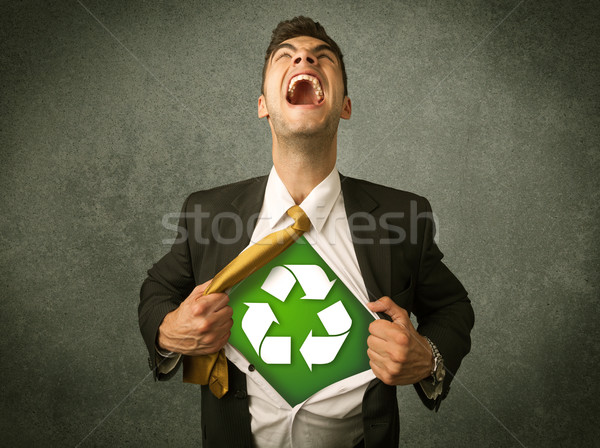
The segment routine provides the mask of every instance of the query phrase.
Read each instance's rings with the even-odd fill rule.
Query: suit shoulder
[[[423,207],[426,208],[430,207],[429,201],[425,197],[412,192],[407,191],[379,184],[371,182],[366,180],[348,177],[344,177],[343,181],[349,182],[362,189],[370,195],[375,200],[379,203],[394,205],[399,202],[404,203],[416,202],[419,209]]]
[[[233,183],[214,187],[209,189],[197,191],[190,194],[186,200],[187,206],[200,203],[215,203],[221,206],[224,206],[231,203],[239,196],[241,192],[245,191],[249,188],[259,188],[264,185],[266,185],[267,176],[261,176],[253,178],[247,179]]]

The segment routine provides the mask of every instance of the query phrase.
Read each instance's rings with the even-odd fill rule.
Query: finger
[[[386,362],[389,362],[388,358],[385,357],[373,350],[369,349],[368,348],[367,353],[367,354],[370,360],[380,369],[385,369]]]
[[[198,297],[189,302],[191,313],[195,317],[200,317],[206,319],[212,316],[216,311],[220,311],[222,309],[228,304],[229,298],[226,294],[220,293],[216,293],[205,296]]]
[[[225,308],[230,308],[228,305],[229,301],[229,297],[227,294],[223,293],[214,293],[216,294],[212,294],[205,296],[206,298],[211,297],[211,301],[212,300],[214,300],[213,312],[217,312]],[[213,299],[212,298],[211,296],[218,296]]]
[[[370,364],[374,375],[384,383],[388,385],[393,386],[403,384],[398,377],[394,375],[388,371],[384,368],[379,367],[371,361]],[[409,382],[405,384],[410,384]]]
[[[385,296],[374,302],[369,302],[367,305],[371,311],[375,312],[384,313],[391,317],[392,321],[395,323],[405,325],[410,322],[408,315],[405,309],[402,308],[395,303],[389,298],[389,297]]]
[[[216,350],[219,350],[225,346],[229,339],[231,335],[231,334],[228,330],[228,332],[224,334],[222,338],[215,344],[216,348]]]
[[[227,309],[231,307],[227,307],[215,313],[211,313],[208,315],[203,317],[198,321],[198,325],[200,325],[204,328],[206,332],[214,332],[226,327],[231,328],[233,321],[232,316],[233,312],[229,309]]]
[[[220,323],[220,326],[215,329],[215,332],[220,335],[225,334],[229,334],[232,327],[233,322],[230,318],[228,321],[224,321]]]
[[[226,336],[218,340],[213,343],[207,344],[202,346],[197,349],[196,353],[194,353],[195,356],[202,355],[214,354],[220,351],[225,345],[228,341],[229,337],[227,334]]]
[[[224,338],[228,339],[230,334],[230,326],[226,323],[222,323],[220,326],[211,328],[210,333],[202,335],[202,343],[208,345],[214,345]]]
[[[388,343],[393,343],[403,345],[408,343],[409,330],[402,324],[401,325],[381,319],[372,322],[369,326],[369,330],[370,334],[384,340]]]
[[[385,340],[372,335],[367,338],[367,345],[369,350],[378,354],[383,357],[389,356],[389,342]]]
[[[229,306],[226,306],[215,312],[210,316],[211,320],[216,324],[220,324],[224,322],[233,322],[232,317],[233,313],[233,309]]]
[[[198,298],[198,301],[201,301],[206,307],[206,312],[216,312],[222,309],[228,305],[229,300],[229,296],[224,293],[214,293],[212,294],[204,295]]]
[[[371,352],[371,354],[368,350],[367,353],[369,357],[369,363],[372,369],[375,371],[375,369],[381,371],[385,370],[384,363],[381,357],[378,357]]]
[[[397,326],[393,323],[383,319],[378,320],[372,321],[369,325],[368,329],[370,334],[381,338],[385,340],[385,335],[388,333],[387,328],[394,328]]]
[[[387,384],[387,380],[389,376],[386,371],[384,367],[371,360],[369,363],[372,370],[375,376]]]
[[[386,362],[391,362],[395,364],[400,364],[405,363],[409,352],[408,337],[399,334],[393,341],[386,341],[370,335],[367,340],[368,350],[376,354],[380,357],[387,360]]]
[[[387,356],[387,352],[385,348],[385,342],[376,338],[368,339],[368,346],[367,353],[377,354],[378,358],[373,358],[369,355],[370,359],[379,359],[383,358]]]
[[[212,281],[212,279],[210,279],[205,282],[195,287],[194,290],[202,293],[202,291],[203,293]]]
[[[202,296],[202,295],[212,280],[213,279],[211,279],[201,284],[196,286],[189,295],[188,298],[191,299],[195,299]]]

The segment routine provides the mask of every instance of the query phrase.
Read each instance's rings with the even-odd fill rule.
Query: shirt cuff
[[[435,400],[442,392],[443,385],[443,381],[434,386],[431,380],[425,379],[418,382],[421,388],[427,397],[428,399]]]
[[[173,370],[177,365],[182,355],[178,353],[167,351],[160,350],[155,344],[157,372],[163,374],[167,374]]]
[[[172,358],[177,357],[178,354],[174,352],[162,350],[155,344],[155,350],[157,353],[157,354],[163,358]]]

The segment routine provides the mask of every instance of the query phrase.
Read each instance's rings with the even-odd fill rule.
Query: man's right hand
[[[196,286],[189,296],[183,301],[177,309],[167,314],[159,327],[157,341],[159,348],[173,352],[194,356],[215,353],[221,349],[227,342],[230,336],[230,330],[233,324],[232,316],[234,311],[228,304],[229,298],[227,294],[218,293],[202,295],[212,279],[203,284]]]

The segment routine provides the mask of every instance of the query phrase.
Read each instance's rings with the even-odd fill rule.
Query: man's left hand
[[[391,322],[383,319],[379,319],[372,322],[369,327],[370,335],[367,340],[368,348],[367,353],[370,359],[370,365],[376,377],[388,385],[404,385],[416,383],[429,376],[433,367],[433,357],[430,345],[425,338],[416,331],[405,309],[401,308],[388,297],[384,296],[378,300],[367,304],[371,311],[387,314],[392,320]]]

